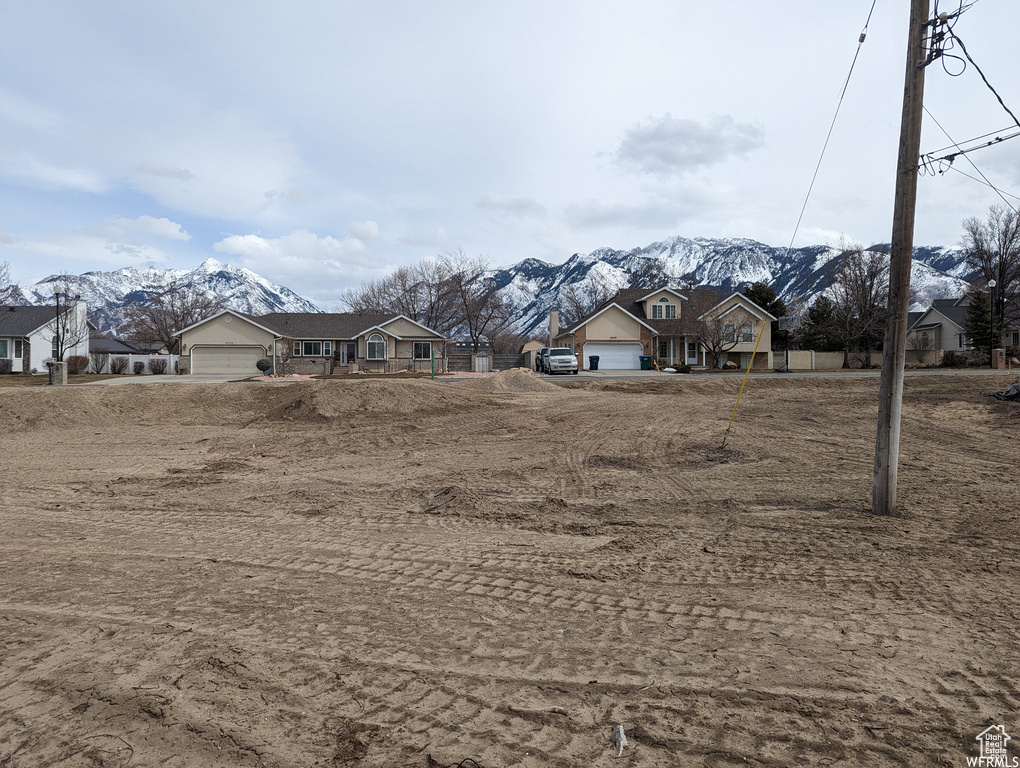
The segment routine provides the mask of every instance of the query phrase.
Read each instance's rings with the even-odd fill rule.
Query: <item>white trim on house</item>
[[[757,305],[742,294],[738,292],[734,292],[700,315],[696,318],[700,320],[728,302],[735,298],[744,305],[744,309],[756,317],[760,320],[767,318],[771,321],[777,321],[778,318]],[[736,305],[722,313],[719,317],[721,318],[736,308]],[[760,310],[760,314],[755,310]]]
[[[595,314],[590,316],[571,328],[565,331],[560,331],[556,338],[559,338],[565,335],[571,334],[575,334],[579,328],[591,322],[602,314],[614,307],[618,309],[636,321],[642,326],[648,329],[654,333],[659,333],[656,329],[631,313],[615,302],[608,305]]]
[[[285,338],[277,331],[267,327],[242,314],[230,309],[224,309],[214,315],[205,318],[185,328],[173,332],[173,336],[179,336],[186,332],[220,317],[225,314],[229,314],[273,335],[277,339]]]
[[[666,292],[678,297],[682,300],[686,302],[689,298],[670,288],[660,288],[650,292],[650,293],[638,299],[636,303],[645,302],[651,297],[660,293]]]

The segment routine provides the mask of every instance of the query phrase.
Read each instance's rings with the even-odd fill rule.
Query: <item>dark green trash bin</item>
[[[640,370],[651,370],[651,366],[652,356],[642,355],[640,357]]]

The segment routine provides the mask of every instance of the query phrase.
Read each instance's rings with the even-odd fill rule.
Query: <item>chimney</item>
[[[558,310],[552,309],[549,314],[549,324],[550,334],[549,347],[553,346],[553,340],[559,333]]]

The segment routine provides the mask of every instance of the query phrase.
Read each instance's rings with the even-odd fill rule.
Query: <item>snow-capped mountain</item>
[[[563,294],[570,285],[581,287],[594,279],[612,290],[627,287],[631,275],[654,261],[660,263],[673,286],[711,287],[726,293],[741,290],[755,281],[771,285],[794,311],[810,304],[830,286],[829,262],[840,253],[836,248],[821,245],[792,249],[770,246],[748,239],[673,238],[627,251],[604,248],[585,254],[575,254],[558,266],[531,258],[492,273],[498,287],[520,307],[515,325],[522,334],[540,333],[547,326],[549,309],[564,309]],[[249,270],[209,258],[193,271],[154,268],[125,268],[110,272],[89,272],[78,276],[56,275],[21,290],[21,304],[52,304],[54,284],[65,285],[86,300],[94,323],[103,330],[116,330],[123,321],[124,308],[165,288],[172,281],[190,281],[201,290],[223,299],[228,307],[253,315],[271,312],[321,312],[314,304],[284,287],[268,281]],[[912,309],[926,309],[934,298],[960,296],[966,288],[970,272],[959,248],[917,247],[914,252],[911,281]],[[878,245],[873,248],[887,252],[888,246]]]
[[[249,314],[258,315],[270,312],[320,312],[316,306],[287,288],[273,283],[247,269],[209,258],[192,271],[155,268],[124,268],[108,272],[88,272],[81,275],[55,275],[20,290],[23,303],[37,305],[53,303],[53,290],[56,285],[67,286],[70,293],[79,295],[87,304],[91,321],[102,330],[115,330],[122,324],[125,306],[145,301],[147,297],[164,289],[173,281],[188,282],[204,293],[224,300],[227,307]]]
[[[521,308],[516,327],[522,334],[539,332],[546,327],[549,309],[563,309],[562,294],[571,285],[581,286],[587,281],[599,279],[613,291],[627,286],[630,276],[650,260],[657,260],[675,286],[710,287],[725,293],[741,290],[754,282],[765,282],[793,307],[809,305],[830,286],[829,262],[839,254],[839,249],[822,245],[791,249],[770,246],[749,239],[674,238],[626,251],[604,248],[585,254],[575,254],[563,264],[553,265],[534,259],[528,259],[494,273],[497,285],[520,303]],[[911,278],[911,309],[926,309],[934,298],[958,296],[966,289],[970,270],[964,262],[962,250],[943,247],[919,247],[914,250]],[[877,245],[874,249],[888,252],[888,246]]]

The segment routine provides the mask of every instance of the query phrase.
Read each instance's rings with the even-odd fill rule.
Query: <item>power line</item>
[[[870,22],[877,0],[873,0],[866,22],[859,36],[858,45],[847,76],[842,88],[836,108],[817,163],[803,204],[794,229],[787,251],[792,248],[801,223],[822,163],[832,134],[860,52],[866,37]]]
[[[928,108],[924,106],[924,111],[947,137],[959,151],[956,155],[951,155],[946,158],[940,158],[940,160],[948,159],[950,164],[944,169],[937,170],[941,174],[947,170],[952,168],[952,161],[958,155],[963,155],[967,161],[981,177],[986,185],[995,191],[1007,206],[1016,212],[1016,208],[1009,202],[1001,191],[991,183],[985,175],[967,155],[967,151],[962,150],[949,133],[934,116]],[[925,168],[924,159],[922,159],[921,168]],[[982,147],[974,147],[977,149]]]
[[[985,84],[996,98],[1005,111],[1010,115],[1016,125],[1020,128],[1020,120],[1016,116],[1006,105],[1002,98],[991,84],[979,66],[970,55],[961,39],[953,32],[952,27],[948,27],[948,34],[955,42],[959,43],[961,49],[969,62],[975,67]]]
[[[859,36],[858,43],[850,68],[839,97],[836,108],[817,163],[789,245],[786,250],[787,254],[792,247],[801,223],[831,137],[860,52],[867,35],[869,25],[877,0],[873,0],[872,5],[864,26]],[[749,374],[766,326],[764,321],[756,341],[750,364],[746,371],[731,414],[730,420],[725,430],[721,447],[725,448],[727,439],[738,409],[741,398],[747,383]]]

